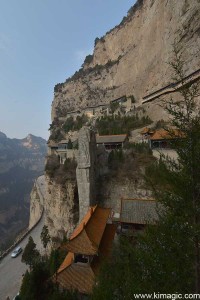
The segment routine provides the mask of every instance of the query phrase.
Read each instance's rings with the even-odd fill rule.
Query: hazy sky
[[[4,132],[8,137],[23,138],[29,133],[47,138],[49,134],[48,129],[50,122],[51,105],[53,98],[53,91],[55,84],[62,82],[80,68],[84,60],[84,57],[93,51],[94,39],[103,35],[109,30],[119,23],[126,14],[128,10],[135,2],[135,0],[0,0],[0,131]]]

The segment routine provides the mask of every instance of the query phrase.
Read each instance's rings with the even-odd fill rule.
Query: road
[[[11,253],[10,253],[1,261],[0,262],[0,300],[4,300],[9,296],[11,300],[13,299],[13,298],[18,292],[20,288],[22,279],[22,275],[26,272],[28,266],[21,262],[21,258],[22,254],[15,258],[11,258]],[[25,237],[23,241],[18,245],[23,248],[23,250],[26,245],[30,235],[33,239],[37,246],[37,249],[42,253],[43,249],[40,238],[40,234],[42,229],[44,225],[44,213],[43,216],[37,226],[31,231],[29,235]],[[40,191],[40,193],[44,196],[45,189],[44,176],[40,176],[38,180],[37,181],[37,187],[39,187]]]

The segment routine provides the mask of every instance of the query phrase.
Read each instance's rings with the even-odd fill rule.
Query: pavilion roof
[[[153,199],[122,199],[121,202],[121,212],[120,221],[124,223],[141,224],[145,224],[150,223],[152,224],[158,221],[159,217],[158,213],[158,209],[161,209],[161,206]]]
[[[61,286],[65,289],[72,290],[77,290],[81,293],[85,294],[89,294],[93,291],[92,290],[95,280],[95,275],[90,265],[89,264],[79,263],[72,263],[65,269],[61,271],[57,274],[57,280]]]
[[[127,137],[127,134],[121,134],[119,135],[96,135],[96,142],[97,144],[112,143],[121,143],[125,141]]]
[[[159,140],[170,139],[183,138],[184,136],[184,135],[180,130],[176,129],[168,129],[170,130],[162,129],[158,129],[160,130],[156,130],[152,136],[151,135],[150,140]]]
[[[145,128],[144,127],[140,133],[142,134],[146,134],[149,133],[150,129],[151,128],[146,127]]]
[[[111,252],[112,244],[116,230],[116,226],[112,224],[107,224],[102,237],[99,248],[100,252],[98,256],[96,255],[93,259],[91,264],[87,263],[79,263],[81,262],[75,263],[74,260],[74,254],[70,252],[67,255],[65,259],[58,270],[56,276],[59,283],[64,289],[77,290],[81,293],[86,294],[91,294],[93,286],[95,282],[95,277],[99,271],[100,265],[105,257],[109,257]],[[55,280],[55,276],[54,274],[53,280]]]
[[[95,206],[90,208],[85,216],[81,222],[74,231],[71,236],[69,241],[66,245],[66,249],[71,252],[74,253],[84,254],[89,255],[93,255],[98,253],[98,249],[105,229],[107,221],[109,217],[111,210],[110,208],[101,208],[97,206]]]

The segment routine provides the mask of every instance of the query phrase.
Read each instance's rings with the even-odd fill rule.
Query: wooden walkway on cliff
[[[153,101],[154,100],[162,95],[168,94],[176,91],[189,84],[191,84],[200,79],[200,69],[199,69],[185,77],[184,79],[179,81],[175,83],[172,83],[150,94],[144,97],[143,98],[142,104]]]

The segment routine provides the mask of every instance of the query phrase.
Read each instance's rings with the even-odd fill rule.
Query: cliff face
[[[136,4],[130,9],[126,18],[122,22],[103,37],[95,41],[94,54],[86,57],[83,67],[65,82],[56,85],[54,91],[54,99],[52,105],[52,120],[57,130],[61,128],[61,123],[66,117],[67,112],[107,103],[123,96],[134,96],[137,106],[141,105],[142,97],[172,82],[172,70],[168,63],[173,61],[173,49],[172,44],[175,42],[185,61],[184,70],[187,75],[200,68],[199,52],[200,48],[200,24],[199,20],[200,10],[200,0],[182,0],[178,1],[170,0],[138,0]],[[47,177],[47,194],[45,204],[46,224],[48,225],[51,236],[62,238],[65,233],[69,235],[78,220],[78,204],[77,184],[76,180],[66,180],[61,184],[56,182],[55,178]],[[107,206],[112,206],[115,211],[119,212],[120,206],[120,197],[135,198],[151,197],[151,193],[143,186],[143,180],[130,179],[125,172],[124,180],[118,179],[107,180],[103,178],[101,189],[98,195],[99,201]],[[154,120],[166,117],[161,108],[155,105],[155,101],[144,106],[148,115]],[[79,171],[77,178],[84,188],[89,181],[83,178],[83,174]],[[99,172],[108,173],[107,166],[103,166]],[[65,137],[53,138],[51,140],[60,140]],[[86,202],[80,204],[84,210]],[[83,200],[84,190],[79,198]]]
[[[59,184],[52,180],[47,176],[46,177],[47,188],[44,206],[45,212],[45,223],[48,227],[50,235],[54,238],[58,238],[62,239],[64,235],[65,236],[69,237],[78,221],[78,196],[77,185],[75,180],[68,180],[63,184]]]
[[[166,85],[171,82],[172,74],[171,68],[167,63],[172,61],[173,57],[172,52],[172,44],[176,42],[185,60],[185,64],[184,68],[187,75],[200,67],[199,55],[200,43],[200,25],[199,21],[200,7],[200,0],[182,0],[178,1],[170,0],[139,0],[135,6],[131,8],[127,16],[122,22],[103,37],[96,40],[96,44],[93,55],[86,58],[83,68],[64,83],[55,86],[54,99],[52,105],[52,119],[61,116],[65,116],[67,111],[71,111],[76,109],[108,102],[124,95],[134,95],[137,102],[140,102],[141,98],[147,94]]]

